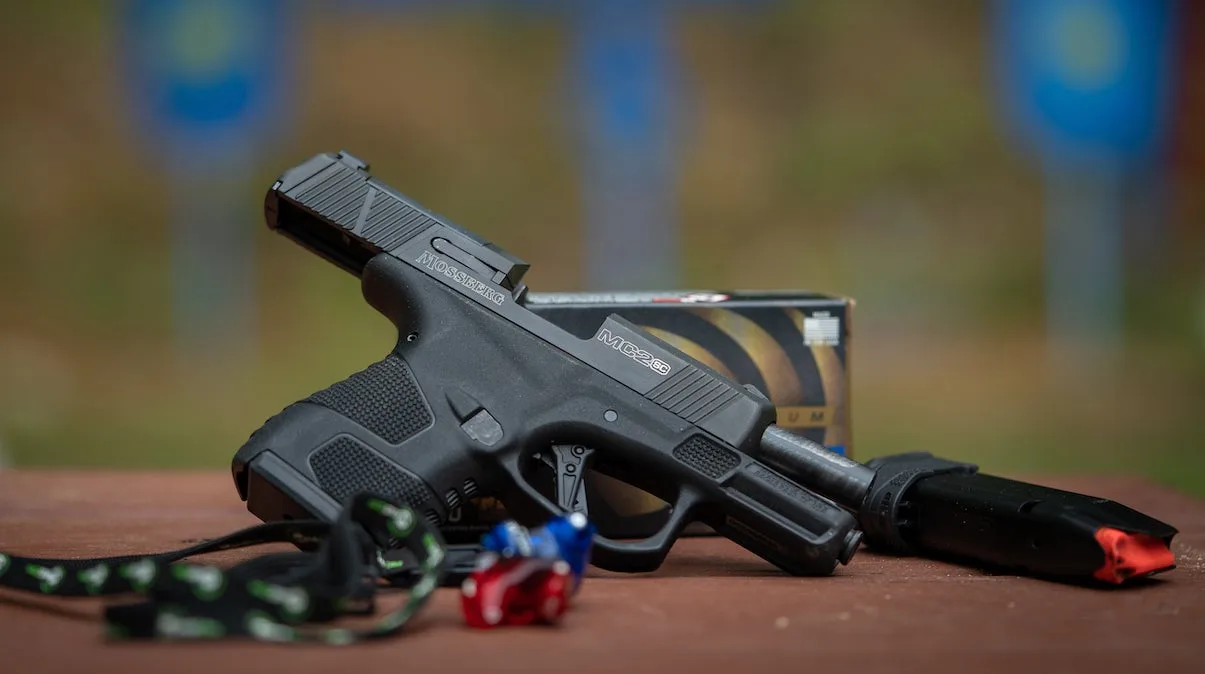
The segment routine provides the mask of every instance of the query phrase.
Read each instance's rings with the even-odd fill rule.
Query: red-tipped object
[[[1121,584],[1131,579],[1145,577],[1175,568],[1174,556],[1167,541],[1158,537],[1139,533],[1130,533],[1107,527],[1102,527],[1095,532],[1095,538],[1104,552],[1105,560],[1102,566],[1093,573],[1094,577],[1107,583]]]

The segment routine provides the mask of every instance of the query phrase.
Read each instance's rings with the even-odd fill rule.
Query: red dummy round
[[[556,624],[568,607],[571,586],[570,567],[565,561],[525,557],[503,557],[487,552],[479,562],[478,567],[461,585],[462,610],[468,625],[479,628],[536,624]]]

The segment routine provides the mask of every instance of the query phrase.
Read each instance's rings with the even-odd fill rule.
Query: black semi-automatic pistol
[[[852,558],[861,538],[854,516],[758,458],[764,448],[783,444],[772,403],[755,388],[743,387],[618,316],[607,317],[590,339],[579,339],[523,307],[525,262],[414,202],[373,177],[365,163],[344,153],[318,155],[284,173],[266,194],[267,226],[361,279],[364,299],[397,327],[399,340],[385,358],[276,414],[249,438],[233,460],[233,478],[250,511],[263,520],[316,517],[330,520],[357,492],[370,491],[410,505],[437,525],[474,495],[496,496],[520,523],[537,524],[568,507],[533,481],[537,465],[552,458],[560,475],[571,478],[589,467],[639,487],[673,505],[663,529],[643,540],[596,539],[591,562],[608,570],[645,571],[657,568],[686,524],[698,520],[792,575],[827,575]]]

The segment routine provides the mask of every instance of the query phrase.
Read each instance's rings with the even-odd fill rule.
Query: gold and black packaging
[[[838,454],[851,455],[849,380],[850,323],[853,303],[851,299],[803,292],[756,292],[588,293],[532,293],[525,299],[529,309],[576,336],[589,339],[607,316],[614,313],[638,325],[697,360],[742,384],[755,385],[776,405],[779,425],[825,446]],[[587,471],[585,488],[588,516],[602,534],[611,538],[644,538],[658,531],[668,516],[667,504],[654,496],[605,475]],[[453,512],[442,530],[450,543],[476,542],[485,531],[507,517],[504,505],[489,497],[480,497]],[[687,533],[708,534],[710,529],[692,524]]]

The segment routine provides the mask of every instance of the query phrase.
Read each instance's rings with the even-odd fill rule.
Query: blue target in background
[[[564,22],[569,33],[568,76],[574,98],[568,115],[574,122],[582,189],[585,250],[583,269],[585,286],[597,290],[623,290],[676,287],[681,283],[679,238],[674,188],[681,121],[691,110],[682,102],[682,65],[674,40],[674,22],[681,14],[700,9],[764,10],[780,0],[344,0],[330,6],[345,11],[449,11],[490,10],[544,15]]]
[[[135,129],[153,156],[167,167],[172,251],[172,305],[177,344],[190,359],[203,351],[227,355],[234,349],[254,350],[255,316],[254,208],[244,190],[262,151],[285,131],[291,119],[284,114],[292,108],[287,98],[294,31],[290,12],[296,13],[298,4],[279,0],[125,0],[122,17],[122,68]]]
[[[252,154],[269,138],[280,133],[289,120],[285,118],[291,23],[286,0],[127,0],[124,17],[123,64],[137,127],[156,150],[165,150],[178,162],[220,161]]]
[[[1171,70],[1172,3],[1167,0],[1006,0],[997,3],[997,64],[1004,109],[1016,134],[1045,159],[1055,161],[1092,161],[1096,160],[1141,161],[1157,153],[1163,140],[1173,78]]]
[[[1054,366],[1082,378],[1108,372],[1117,362],[1124,321],[1123,295],[1126,254],[1126,196],[1158,184],[1160,156],[1166,139],[1174,83],[1175,5],[1171,0],[997,0],[995,16],[995,58],[1002,109],[1013,135],[1039,159],[1045,183],[1045,249],[1046,321]],[[1157,240],[1161,227],[1157,208],[1140,219],[1139,239]]]

